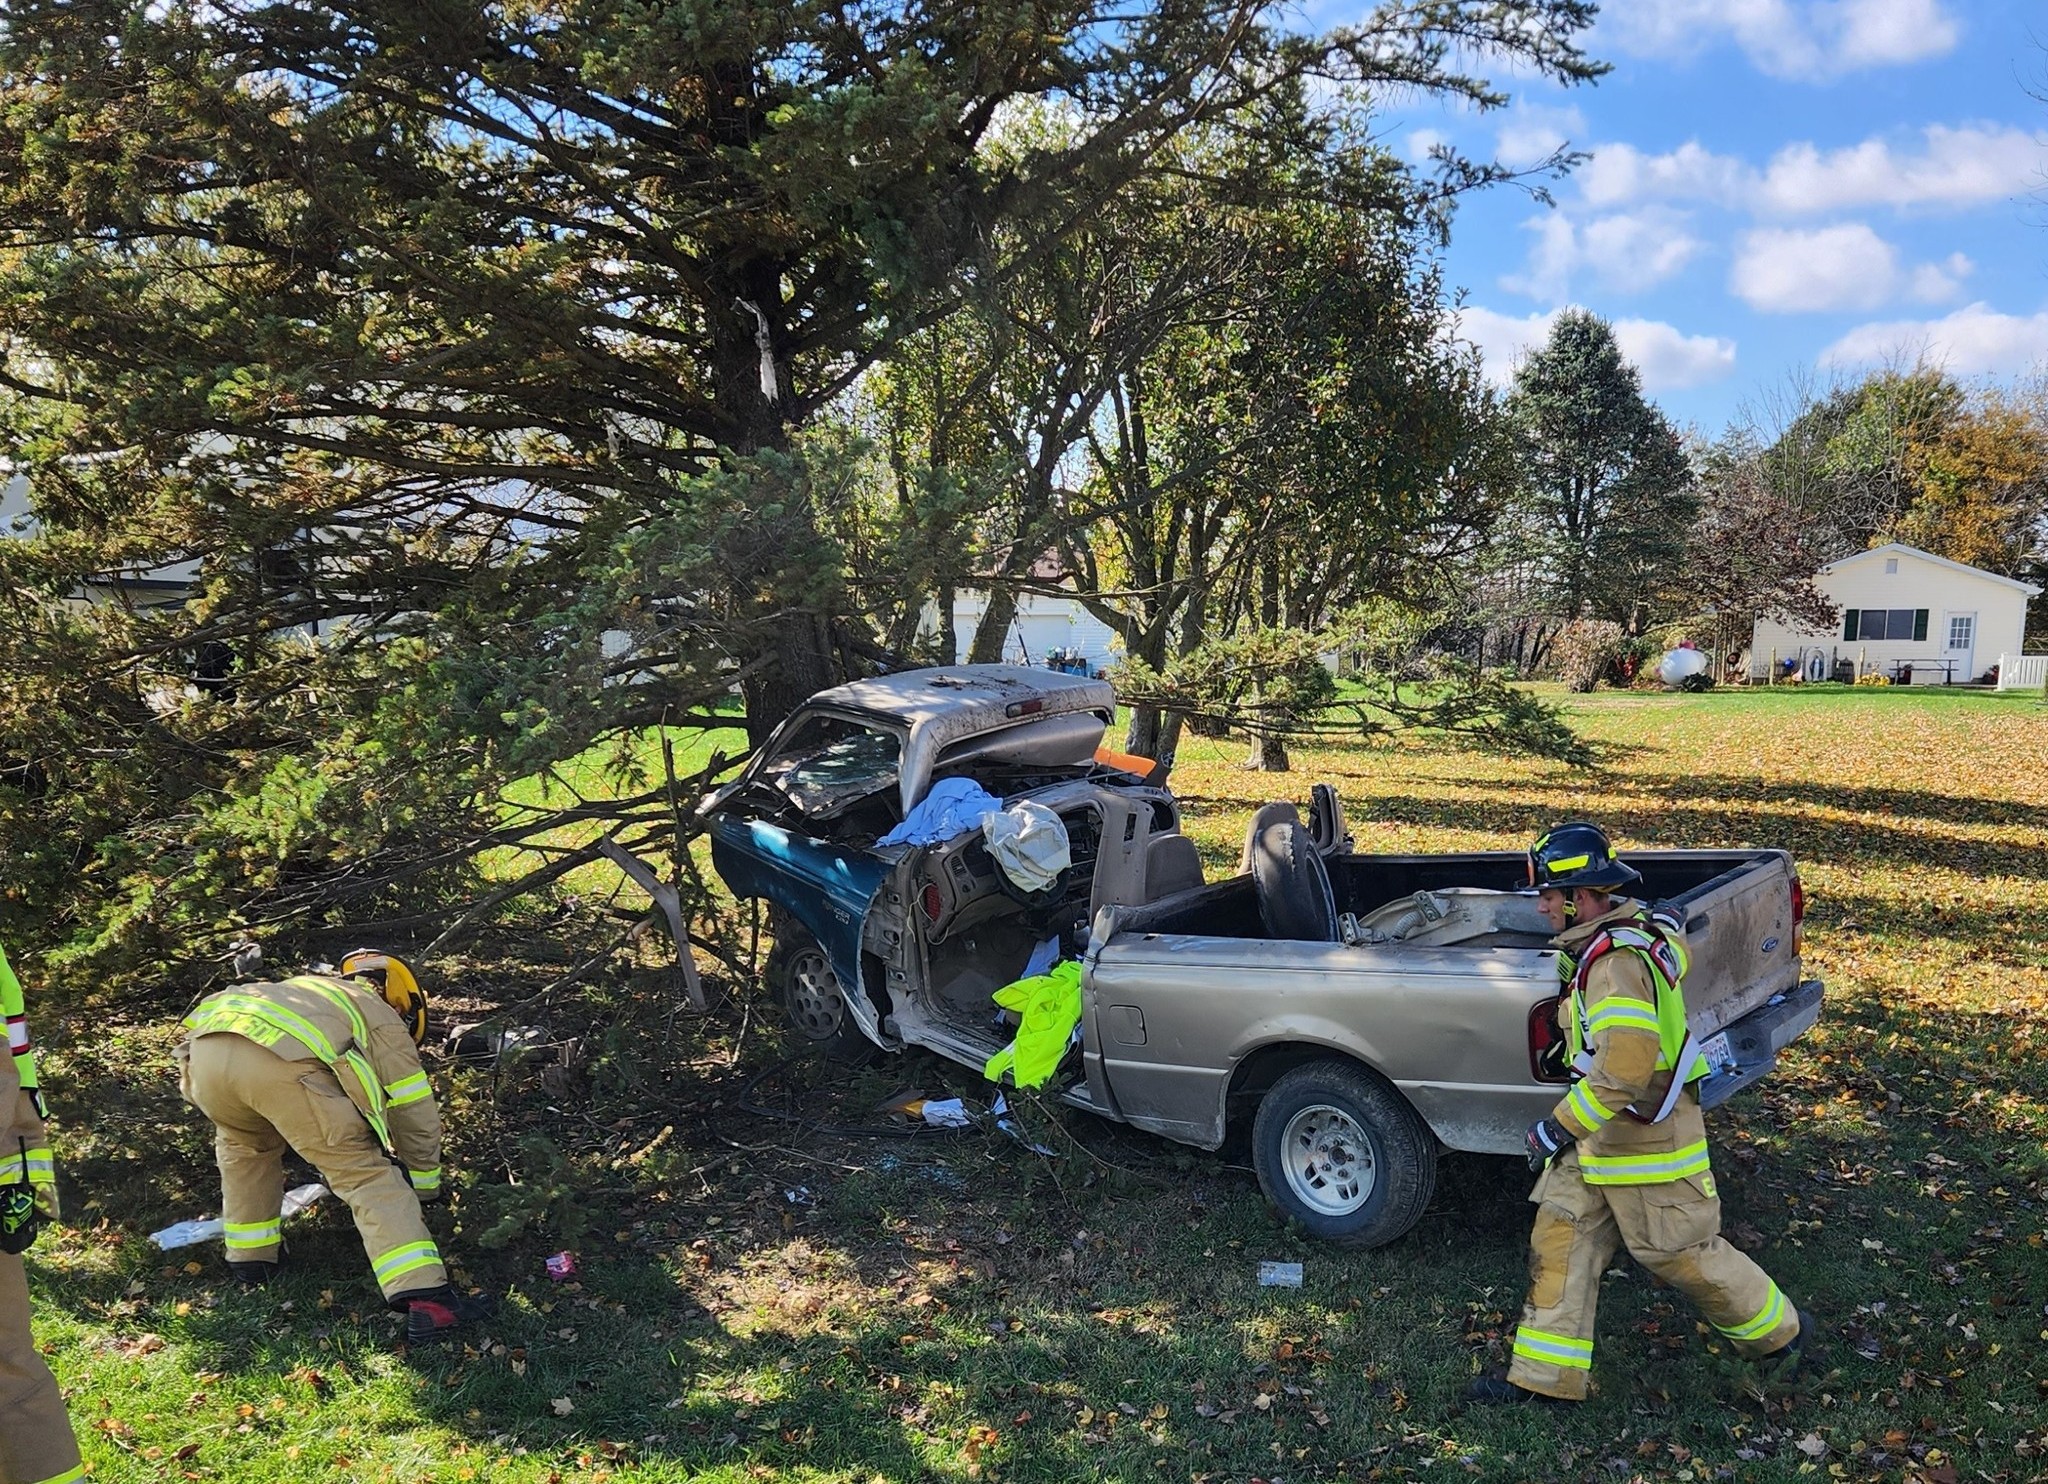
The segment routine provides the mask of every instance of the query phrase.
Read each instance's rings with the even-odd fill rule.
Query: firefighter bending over
[[[1576,1077],[1569,1094],[1527,1131],[1530,1167],[1542,1172],[1530,1199],[1539,1206],[1531,1237],[1530,1286],[1507,1373],[1477,1378],[1465,1398],[1479,1404],[1585,1399],[1589,1391],[1599,1282],[1618,1242],[1643,1267],[1687,1296],[1744,1357],[1777,1357],[1786,1372],[1796,1367],[1810,1324],[1761,1268],[1720,1236],[1720,1210],[1695,1082],[1709,1070],[1688,1028],[1681,986],[1687,965],[1682,926],[1613,893],[1641,881],[1595,825],[1574,821],[1542,835],[1528,851],[1527,875],[1570,973],[1564,1016]]]
[[[352,1213],[386,1304],[407,1316],[406,1337],[413,1344],[440,1339],[483,1308],[451,1287],[441,1253],[422,1217],[421,1201],[439,1198],[442,1122],[417,1051],[426,1031],[427,998],[403,961],[381,953],[357,952],[345,957],[336,975],[309,973],[280,982],[241,985],[209,995],[184,1019],[191,1035],[177,1048],[181,1093],[216,1125],[216,1155],[222,1179],[226,1258],[236,1278],[257,1287],[277,1272],[282,1243],[283,1154],[288,1145],[311,1164]]]

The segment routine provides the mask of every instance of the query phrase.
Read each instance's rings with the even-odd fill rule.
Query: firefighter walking
[[[80,1453],[54,1376],[34,1346],[23,1252],[34,1242],[41,1225],[59,1215],[54,1168],[21,987],[0,950],[0,1014],[4,1014],[10,1055],[0,1059],[0,1484],[67,1484],[85,1478]]]
[[[479,1310],[451,1288],[441,1252],[423,1220],[421,1201],[439,1198],[442,1122],[417,1051],[426,1029],[427,999],[405,963],[387,954],[360,952],[345,957],[337,974],[304,974],[280,982],[240,985],[208,996],[184,1020],[191,1035],[177,1048],[181,1093],[216,1125],[216,1153],[222,1181],[226,1256],[232,1273],[246,1285],[262,1285],[277,1271],[282,1245],[283,1155],[288,1145],[311,1164],[351,1211],[386,1304],[407,1315],[407,1340],[417,1343],[440,1338]]]
[[[1568,1095],[1526,1133],[1531,1167],[1542,1172],[1530,1200],[1539,1206],[1531,1237],[1530,1286],[1506,1376],[1481,1376],[1466,1392],[1468,1402],[1582,1401],[1589,1392],[1598,1286],[1617,1245],[1624,1245],[1638,1264],[1689,1298],[1740,1354],[1796,1366],[1809,1323],[1761,1268],[1720,1236],[1720,1210],[1695,1083],[1709,1070],[1687,1025],[1681,984],[1688,964],[1681,927],[1614,893],[1641,881],[1596,826],[1576,821],[1543,834],[1528,851],[1527,875],[1570,975],[1563,1014],[1576,1077]]]

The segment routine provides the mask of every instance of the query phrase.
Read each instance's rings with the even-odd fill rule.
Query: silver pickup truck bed
[[[1239,877],[1116,915],[1098,927],[1085,972],[1084,1052],[1089,1106],[1177,1140],[1214,1148],[1223,1141],[1234,1098],[1253,1098],[1281,1072],[1314,1054],[1352,1059],[1396,1088],[1445,1147],[1475,1152],[1518,1153],[1526,1126],[1556,1102],[1562,1083],[1539,1079],[1531,1057],[1530,1012],[1559,993],[1557,957],[1531,910],[1526,929],[1491,932],[1475,942],[1427,946],[1403,942],[1351,945],[1269,940],[1261,936],[1249,878]],[[1758,1011],[1795,1007],[1771,1018],[1773,1036],[1740,1041],[1750,1056],[1743,1082],[1818,1015],[1819,986],[1801,989],[1793,866],[1785,852],[1765,850],[1644,852],[1623,857],[1645,876],[1646,895],[1683,904],[1693,967],[1684,987],[1694,1030],[1708,1039]],[[1521,865],[1517,854],[1332,857],[1328,866],[1341,909],[1364,914],[1409,892],[1506,884]],[[1737,1051],[1732,1036],[1712,1047]]]

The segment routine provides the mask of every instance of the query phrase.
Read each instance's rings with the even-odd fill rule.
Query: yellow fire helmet
[[[338,972],[344,977],[360,977],[376,985],[386,1003],[400,1016],[417,1044],[423,1044],[427,1028],[427,997],[410,968],[396,956],[373,950],[360,949],[349,952],[341,961]]]

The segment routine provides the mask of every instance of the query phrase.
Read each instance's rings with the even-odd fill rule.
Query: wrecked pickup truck
[[[1307,822],[1291,804],[1266,805],[1252,820],[1239,874],[1209,883],[1172,797],[1137,760],[1099,750],[1116,705],[1107,683],[1021,666],[957,666],[901,673],[821,691],[775,732],[738,780],[704,800],[715,867],[736,896],[767,901],[775,939],[767,975],[796,1032],[832,1054],[921,1046],[978,1071],[1013,1035],[990,995],[1054,952],[1083,961],[1080,1045],[1057,1095],[1068,1104],[1207,1150],[1248,1127],[1254,1166],[1268,1199],[1315,1236],[1360,1248],[1391,1242],[1418,1221],[1433,1194],[1439,1150],[1519,1155],[1526,1125],[1552,1108],[1569,1076],[1559,1024],[1558,959],[1531,895],[1499,887],[1522,869],[1518,854],[1374,855],[1354,851],[1333,793],[1318,785]],[[1780,1051],[1817,1020],[1823,985],[1800,977],[1802,894],[1790,857],[1778,850],[1625,852],[1648,897],[1682,908],[1693,966],[1686,983],[1689,1013],[1714,1071],[1700,1093],[1709,1107],[1770,1072]],[[1058,815],[1070,858],[1050,883],[1021,889],[977,827],[909,833],[928,842],[882,844],[949,780],[967,780],[1008,808],[1028,800]]]

